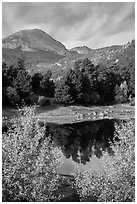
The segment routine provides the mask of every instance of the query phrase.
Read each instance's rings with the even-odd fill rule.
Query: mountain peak
[[[16,32],[18,33],[23,32],[36,33],[42,33],[48,35],[50,34],[48,34],[44,31],[40,29],[36,28],[33,29],[24,29],[20,31]]]
[[[18,31],[8,37],[10,37],[16,35],[21,35],[27,33],[31,33],[31,34],[35,33],[39,33],[51,36],[44,31],[40,29],[36,28],[33,29],[25,29]]]
[[[17,49],[18,48],[24,51],[35,51],[39,50],[46,51],[51,51],[59,54],[64,55],[68,52],[65,46],[61,43],[53,38],[45,32],[40,29],[34,28],[36,29],[28,29],[19,31],[14,34],[9,36],[10,37],[5,38],[2,40],[3,46],[3,48]]]

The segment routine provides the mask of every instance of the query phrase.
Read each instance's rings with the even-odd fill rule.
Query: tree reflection
[[[113,154],[113,152],[110,146],[110,141],[113,141],[114,135],[114,125],[115,121],[114,120],[104,119],[105,120],[93,121],[88,121],[79,123],[69,124],[60,125],[54,124],[49,124],[48,126],[48,130],[49,134],[51,134],[54,139],[55,144],[61,147],[63,153],[66,158],[70,158],[70,157],[76,162],[85,164],[90,161],[90,158],[94,155],[99,158],[103,155],[103,151],[107,151],[109,154]]]

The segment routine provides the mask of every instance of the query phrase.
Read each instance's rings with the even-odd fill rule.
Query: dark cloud
[[[117,44],[117,43],[121,44],[131,40],[134,38],[135,32],[135,3],[129,3],[125,2],[117,3],[119,2],[107,3],[78,2],[64,2],[45,2],[39,3],[33,2],[9,2],[4,2],[2,5],[2,16],[3,38],[19,30],[30,28],[39,28],[51,35],[56,39],[60,41],[65,44],[69,48],[74,46],[85,45],[95,48],[95,47],[106,46],[110,43]]]

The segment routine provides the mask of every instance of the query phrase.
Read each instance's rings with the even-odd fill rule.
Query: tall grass
[[[3,134],[2,141],[2,175],[3,181],[2,186],[3,198],[2,196],[3,201],[31,201],[35,202],[46,201],[51,201],[56,200],[55,192],[58,187],[59,183],[59,177],[58,173],[57,173],[61,163],[60,156],[60,152],[59,148],[55,148],[52,143],[50,138],[45,136],[45,127],[40,127],[35,119],[34,108],[25,108],[21,115],[20,119],[14,119],[13,125],[9,128],[8,132]]]
[[[94,172],[90,170],[81,173],[77,166],[75,166],[75,170],[74,174],[75,180],[75,184],[78,194],[80,195],[81,201],[87,201],[110,202],[131,202],[135,201],[135,151],[134,153],[135,147],[135,126],[134,122],[130,121],[119,126],[116,125],[115,135],[119,137],[120,141],[113,143],[115,144],[110,144],[114,152],[114,156],[110,156],[108,152],[104,152],[103,156],[100,161],[104,170],[105,171]]]

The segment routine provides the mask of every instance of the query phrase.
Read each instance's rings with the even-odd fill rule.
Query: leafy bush
[[[8,87],[7,89],[7,93],[8,99],[11,105],[15,106],[20,100],[20,98],[15,88],[11,87]]]
[[[60,152],[59,148],[54,148],[50,138],[45,136],[45,127],[39,127],[38,123],[34,117],[35,116],[33,108],[26,108],[22,113],[20,120],[14,119],[14,123],[8,131],[8,132],[3,134],[2,153],[2,160],[3,164],[2,166],[3,184],[2,188],[3,196],[3,201],[8,201],[12,202],[19,201],[32,201],[30,202],[51,201],[56,200],[55,191],[58,187],[59,176],[57,172],[61,164],[60,159]]]
[[[30,92],[30,96],[31,104],[35,105],[39,103],[38,102],[39,96],[36,94],[32,92],[31,94]]]
[[[38,102],[39,106],[43,106],[50,105],[50,100],[47,98],[43,96],[39,96]]]
[[[132,98],[130,102],[131,107],[132,106],[135,106],[135,98]]]
[[[49,98],[51,106],[52,105],[56,105],[57,103],[56,99],[54,98]]]
[[[128,91],[129,93],[127,83],[125,80],[123,83],[122,82],[120,86],[116,85],[115,88],[115,101],[119,103],[124,103],[128,101]]]
[[[115,142],[115,145],[111,144],[111,146],[114,152],[114,156],[110,156],[106,151],[100,161],[104,170],[105,171],[94,172],[90,170],[81,173],[77,166],[74,173],[76,189],[81,198],[81,201],[93,201],[95,200],[99,202],[122,202],[129,201],[127,202],[135,201],[135,155],[134,151],[135,145],[135,126],[133,122],[123,123],[121,126],[116,126],[116,132],[115,134],[119,136],[120,140],[117,142]]]

